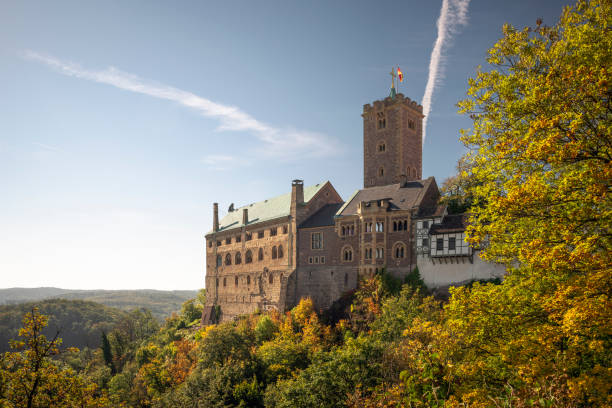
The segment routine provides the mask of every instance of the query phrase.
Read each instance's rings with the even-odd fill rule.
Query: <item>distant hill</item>
[[[0,305],[16,304],[47,299],[83,300],[97,302],[107,306],[114,307],[125,311],[137,308],[147,308],[158,320],[162,321],[173,313],[180,311],[183,302],[196,296],[198,291],[170,291],[148,290],[75,290],[47,287],[39,288],[18,288],[0,289]]]
[[[39,301],[0,306],[0,353],[9,350],[9,340],[18,338],[18,332],[22,325],[22,320],[25,314],[30,311],[36,306],[42,314],[49,316],[49,324],[43,333],[47,336],[52,338],[59,329],[60,336],[63,340],[62,347],[85,347],[96,348],[100,346],[102,331],[109,332],[127,313],[121,310],[103,305],[95,302],[78,300],[49,299]]]

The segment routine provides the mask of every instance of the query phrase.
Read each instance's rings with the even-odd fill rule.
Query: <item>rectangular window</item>
[[[438,251],[442,251],[443,249],[443,238],[437,238],[436,243],[436,248]]]
[[[321,264],[325,264],[325,257],[323,256],[320,257],[320,262]]]
[[[277,227],[273,227],[275,228],[271,228],[270,231],[270,236],[276,236],[277,234]]]
[[[231,237],[227,237],[229,238],[226,238],[225,243],[227,244],[231,244]]]
[[[235,242],[238,243],[242,242],[241,241],[241,236],[236,236],[235,238]]]
[[[217,246],[221,246],[222,245],[221,241],[218,241],[216,242]]]
[[[264,231],[258,231],[257,236],[258,239],[264,238]]]
[[[424,238],[422,241],[422,245],[423,247],[427,247],[429,246],[429,242],[427,238]]]
[[[314,263],[317,264],[319,263],[319,258],[320,257],[316,256],[314,258]]]
[[[322,233],[320,232],[316,232],[311,234],[311,249],[321,249],[323,248],[322,239]]]
[[[423,228],[428,228],[429,226],[429,222],[427,221],[423,221]]]
[[[449,250],[455,250],[456,246],[456,241],[455,237],[449,237],[449,241],[448,242],[449,246]]]
[[[308,262],[310,264],[314,263],[313,262],[313,257],[309,257]]]
[[[245,238],[246,241],[250,241],[252,238],[252,234],[250,233],[246,233]]]
[[[286,225],[284,226],[283,227],[283,234],[287,234],[288,232],[288,226]]]

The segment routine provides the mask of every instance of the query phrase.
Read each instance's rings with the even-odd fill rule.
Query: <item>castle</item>
[[[401,279],[417,266],[425,283],[433,288],[457,285],[477,279],[487,279],[504,276],[503,266],[483,262],[475,249],[464,242],[466,215],[449,215],[445,206],[439,204],[440,193],[434,177],[422,179],[422,107],[392,88],[390,97],[363,106],[363,130],[364,172],[363,187],[344,201],[329,181],[305,187],[302,180],[293,180],[290,193],[237,208],[230,207],[227,214],[220,220],[218,204],[213,204],[213,228],[206,236],[206,275],[207,303],[201,320],[205,324],[228,320],[245,313],[274,309],[283,311],[297,304],[301,298],[310,297],[319,310],[326,309],[344,293],[357,287],[360,276],[376,273],[383,269]]]

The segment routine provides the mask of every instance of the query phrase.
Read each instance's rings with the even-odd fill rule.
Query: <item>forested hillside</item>
[[[77,300],[50,299],[36,302],[31,302],[14,305],[0,305],[0,352],[8,351],[10,339],[17,339],[19,329],[22,325],[23,316],[35,307],[43,314],[49,317],[48,327],[42,332],[49,337],[52,337],[59,331],[65,347],[91,348],[100,348],[101,335],[103,331],[108,332],[112,330],[121,319],[127,316],[126,312],[94,302]]]
[[[183,302],[197,295],[197,291],[170,291],[148,290],[72,290],[56,288],[11,288],[9,289],[0,289],[0,304],[12,304],[53,298],[64,299],[94,301],[112,307],[127,311],[140,308],[148,309],[161,322],[173,313],[180,311]]]

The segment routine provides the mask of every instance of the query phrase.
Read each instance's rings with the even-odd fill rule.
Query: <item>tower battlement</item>
[[[363,110],[364,114],[365,114],[373,110],[379,110],[385,107],[400,104],[422,113],[423,107],[415,101],[411,100],[409,97],[405,97],[402,93],[397,93],[395,98],[387,97],[382,100],[375,101],[371,104],[363,104]]]

